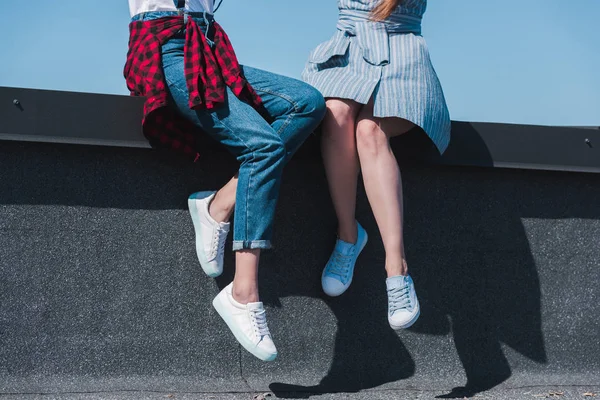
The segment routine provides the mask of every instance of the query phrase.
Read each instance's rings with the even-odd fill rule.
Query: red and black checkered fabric
[[[184,153],[193,159],[197,159],[199,152],[196,138],[201,132],[198,127],[178,114],[173,109],[168,107],[168,93],[161,62],[161,46],[165,43],[185,26],[186,34],[184,53],[184,71],[189,92],[189,108],[194,109],[204,109],[211,110],[222,105],[225,100],[225,91],[228,86],[237,97],[253,106],[265,119],[270,119],[261,99],[244,77],[229,39],[218,23],[212,22],[214,33],[214,47],[209,45],[205,36],[200,28],[192,18],[188,18],[186,24],[183,16],[172,16],[146,21],[135,21],[130,24],[129,48],[124,73],[128,88],[133,96],[146,96],[142,126],[143,133],[153,147],[167,147]]]

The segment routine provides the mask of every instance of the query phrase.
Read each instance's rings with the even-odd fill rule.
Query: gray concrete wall
[[[281,357],[266,365],[242,351],[210,305],[210,300],[232,277],[233,258],[226,256],[226,273],[215,282],[203,275],[195,256],[192,225],[185,208],[188,193],[219,187],[236,168],[232,158],[218,148],[208,153],[199,163],[189,164],[149,150],[0,141],[0,393],[31,393],[136,390],[224,392],[273,390],[280,393],[353,391],[372,388],[441,390],[460,396],[493,387],[533,385],[591,385],[600,383],[600,293],[600,175],[595,174],[431,166],[403,162],[407,157],[401,140],[394,145],[403,166],[406,203],[406,241],[409,263],[422,304],[422,317],[412,329],[397,333],[387,326],[382,243],[363,191],[359,196],[358,217],[372,237],[358,263],[353,287],[339,299],[328,299],[320,292],[319,277],[335,239],[335,223],[314,138],[286,169],[275,229],[277,249],[264,254],[261,270],[261,294]]]

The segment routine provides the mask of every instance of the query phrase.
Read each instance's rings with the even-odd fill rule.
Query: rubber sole
[[[394,325],[388,320],[389,324],[392,329],[397,330],[406,329],[410,327],[417,321],[420,316],[420,304],[417,312],[407,323],[400,325]]]

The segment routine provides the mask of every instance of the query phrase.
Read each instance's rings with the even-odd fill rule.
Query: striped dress
[[[422,128],[431,139],[441,154],[446,150],[450,139],[450,119],[442,88],[432,65],[426,43],[421,34],[421,20],[427,5],[427,0],[403,0],[390,17],[381,23],[370,20],[370,11],[377,5],[377,0],[338,0],[339,16],[336,32],[331,39],[317,46],[311,53],[302,75],[304,80],[321,91],[324,96],[350,99],[365,105],[373,96],[375,117],[399,117],[410,121]]]

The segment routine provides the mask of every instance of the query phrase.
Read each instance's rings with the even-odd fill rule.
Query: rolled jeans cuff
[[[271,249],[272,245],[270,240],[255,240],[251,241],[233,241],[233,245],[232,247],[233,251],[237,251],[247,249]]]

